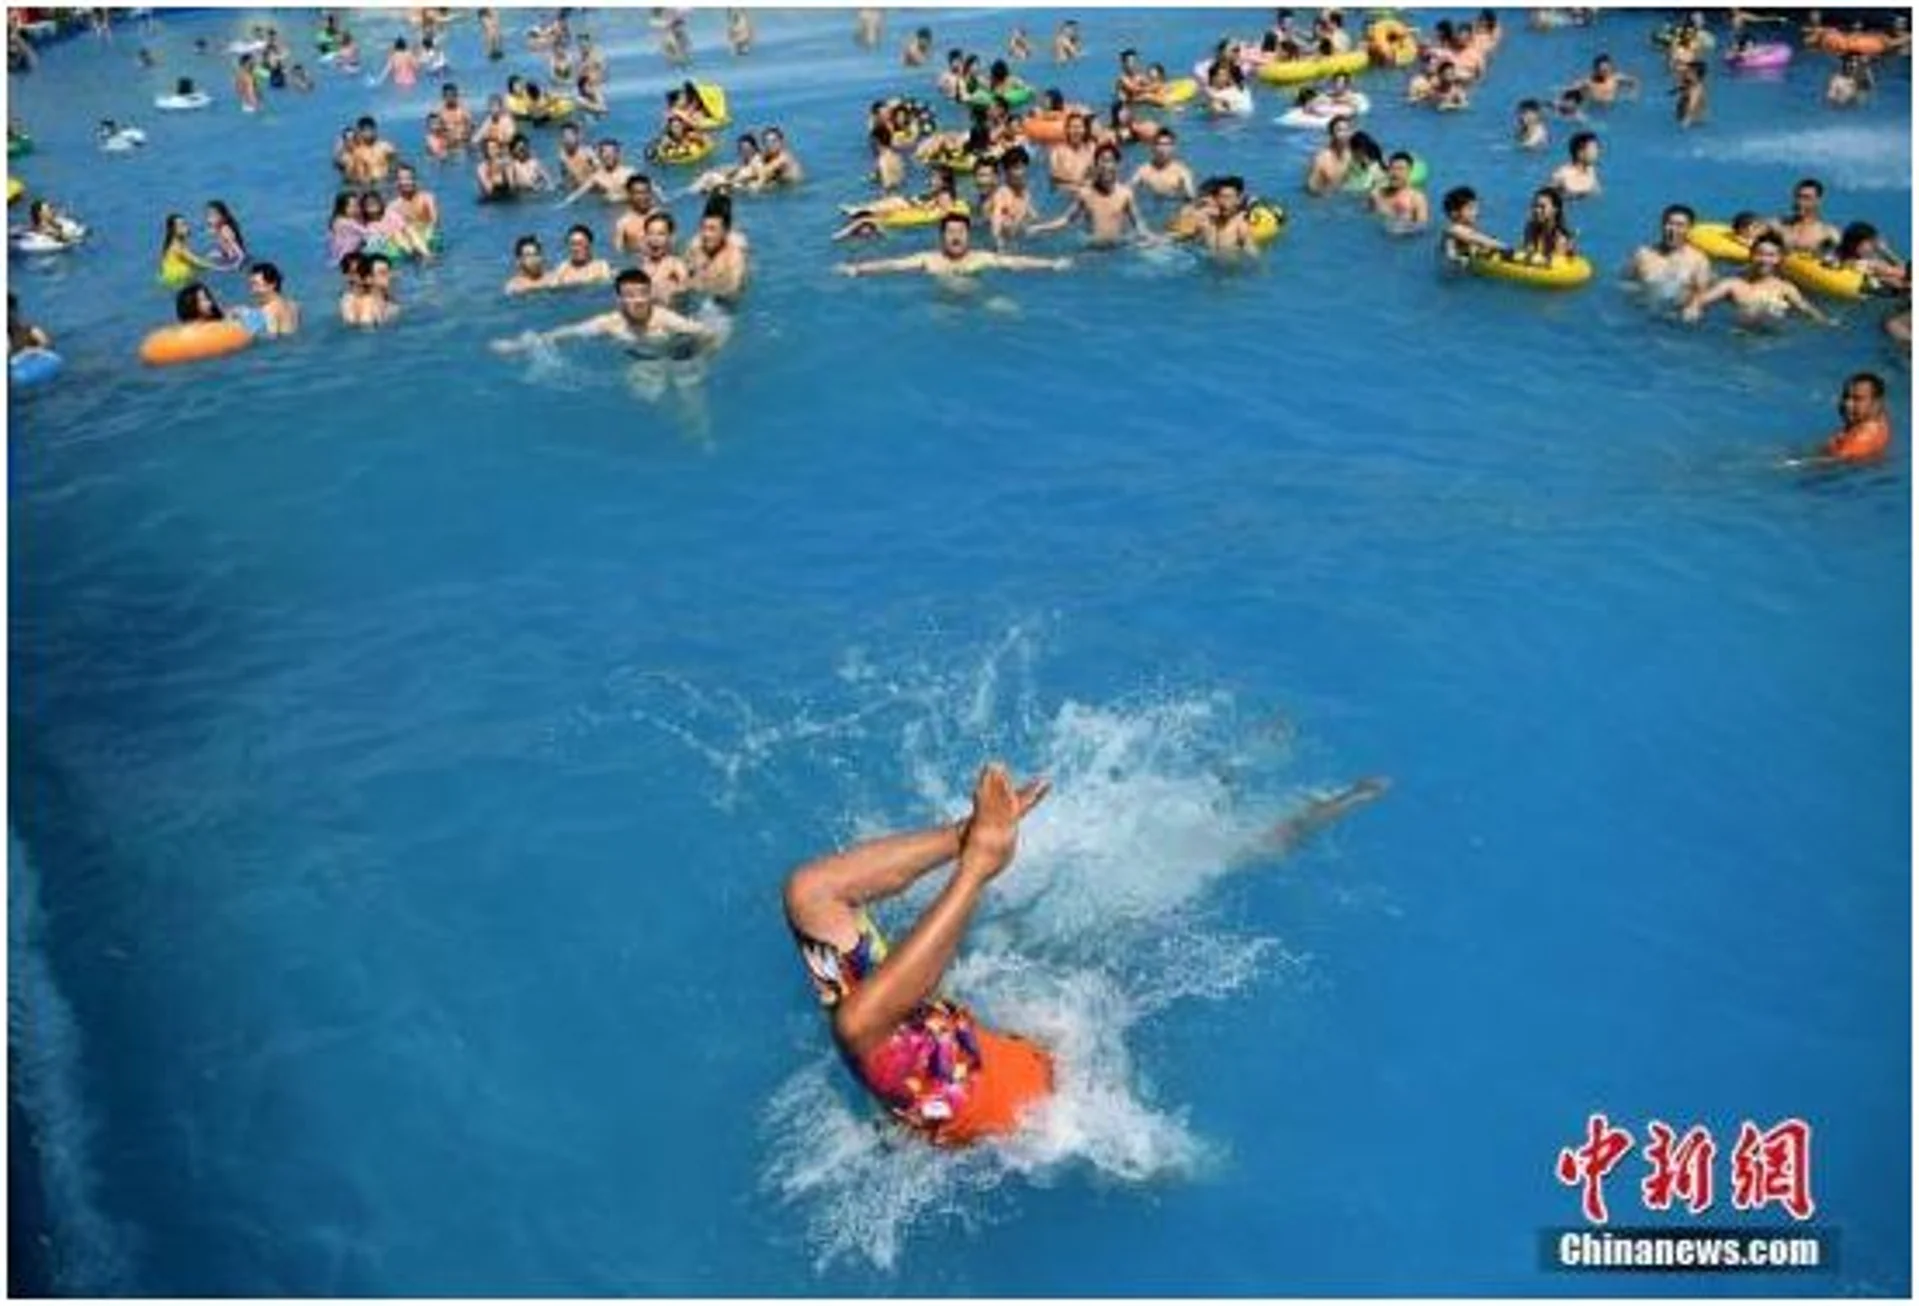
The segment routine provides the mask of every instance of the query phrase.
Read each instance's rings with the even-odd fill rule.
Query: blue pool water
[[[1309,143],[1257,120],[1182,126],[1187,156],[1289,201],[1292,227],[1254,273],[1115,254],[955,300],[921,284],[832,278],[834,204],[861,194],[863,104],[902,89],[894,14],[883,55],[854,48],[849,14],[766,14],[751,58],[727,61],[710,12],[693,35],[748,123],[783,122],[813,177],[800,194],[739,205],[759,266],[735,334],[702,383],[645,403],[593,347],[506,361],[486,341],[598,310],[598,297],[501,300],[512,238],[569,221],[546,207],[476,209],[464,167],[427,173],[448,214],[446,262],[402,280],[403,323],[375,337],[336,327],[321,242],[337,126],[369,110],[413,153],[426,98],[336,77],[253,118],[143,108],[182,69],[230,98],[191,38],[225,43],[258,14],[170,18],[157,73],[134,68],[132,39],[67,42],[8,89],[40,149],[13,169],[94,226],[88,249],[57,263],[11,262],[11,284],[68,358],[57,383],[10,399],[11,1088],[37,1152],[45,1270],[68,1292],[240,1293],[1907,1292],[1909,1285],[1910,378],[1865,307],[1771,338],[1657,321],[1606,278],[1565,297],[1436,278],[1430,249],[1297,193]],[[1063,1099],[1037,1134],[960,1157],[890,1143],[832,1055],[777,909],[783,870],[836,842],[958,811],[973,768],[994,754],[1058,781],[970,940],[953,989],[1062,1051]],[[1642,15],[1609,15],[1596,31],[1525,33],[1518,18],[1471,112],[1419,117],[1374,76],[1375,132],[1431,156],[1435,190],[1470,182],[1501,232],[1552,163],[1507,146],[1509,109],[1612,50],[1650,94],[1601,118],[1606,193],[1574,218],[1602,270],[1652,235],[1663,203],[1780,212],[1801,173],[1829,181],[1828,211],[1911,245],[1908,70],[1858,113],[1826,111],[1815,60],[1772,82],[1713,78],[1710,125],[1674,130]],[[1592,1112],[1715,1129],[1722,1223],[1739,1120],[1812,1122],[1817,1225],[1841,1235],[1837,1270],[1785,1279],[1568,1278],[1541,1269],[1538,1231],[1579,1219],[1552,1166]],[[311,315],[302,338],[200,368],[142,371],[134,347],[171,309],[152,277],[162,214],[224,196]],[[1806,480],[1770,463],[1830,430],[1839,379],[1864,366],[1891,378],[1896,456],[1863,474]],[[1092,59],[1057,80],[1096,95],[1123,44],[1180,68],[1251,15],[1098,11],[1082,16]],[[1281,863],[1247,849],[1308,793],[1365,772],[1393,777],[1390,799]],[[612,53],[616,133],[637,145],[667,77],[640,12],[587,21]],[[1007,15],[929,13],[938,44],[998,49]],[[452,40],[461,83],[479,94],[531,60],[485,69],[469,22]],[[102,115],[147,127],[143,154],[103,158],[86,138]],[[1636,1157],[1610,1180],[1613,1209],[1638,1218]],[[391,42],[395,19],[355,20],[369,53]]]

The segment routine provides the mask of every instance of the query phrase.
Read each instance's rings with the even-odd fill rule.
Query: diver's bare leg
[[[1382,796],[1390,788],[1390,781],[1384,777],[1368,777],[1356,781],[1333,796],[1314,800],[1300,813],[1281,823],[1269,837],[1269,845],[1282,853],[1291,851],[1314,834],[1341,819],[1352,811]]]

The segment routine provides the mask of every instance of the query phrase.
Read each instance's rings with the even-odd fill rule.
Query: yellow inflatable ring
[[[1278,238],[1286,222],[1286,213],[1278,205],[1263,201],[1256,201],[1248,210],[1247,219],[1253,242],[1262,247],[1270,244]]]
[[[1335,55],[1284,61],[1275,60],[1259,66],[1256,74],[1260,80],[1272,85],[1292,85],[1319,80],[1343,73],[1348,75],[1360,72],[1369,66],[1370,57],[1363,49]]]
[[[10,205],[16,202],[21,197],[25,190],[25,185],[20,179],[10,176],[7,180],[7,203]]]
[[[1473,258],[1470,266],[1478,274],[1539,288],[1558,289],[1574,288],[1586,284],[1593,276],[1592,264],[1582,256],[1558,257],[1547,262],[1493,255]]]
[[[166,366],[225,356],[247,348],[254,340],[253,334],[241,322],[230,320],[189,323],[159,328],[147,335],[140,346],[139,355],[141,361],[151,366]]]
[[[1383,66],[1404,67],[1414,62],[1417,56],[1417,39],[1406,25],[1394,19],[1381,19],[1368,26],[1365,33],[1365,46],[1372,61]]]
[[[1809,254],[1794,252],[1786,255],[1781,264],[1781,272],[1790,281],[1802,288],[1840,299],[1855,300],[1864,298],[1867,292],[1865,274],[1855,269],[1829,265]]]
[[[1198,94],[1198,81],[1188,76],[1171,81],[1139,98],[1141,103],[1163,106],[1176,106],[1192,100]]]
[[[729,125],[731,121],[727,95],[724,89],[714,84],[695,83],[695,88],[709,128],[717,129]]]
[[[958,200],[950,205],[914,205],[895,209],[874,216],[874,221],[880,226],[890,228],[909,228],[929,226],[937,224],[950,214],[970,215],[970,204],[964,200]]]
[[[1735,262],[1747,262],[1750,258],[1750,246],[1735,238],[1730,225],[1718,223],[1695,223],[1688,233],[1688,243],[1712,259]]]
[[[710,137],[693,137],[677,144],[661,139],[647,146],[647,157],[654,162],[670,166],[679,166],[695,164],[707,158],[716,147]]]

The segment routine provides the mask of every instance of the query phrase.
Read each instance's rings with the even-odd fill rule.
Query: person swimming
[[[1780,466],[1787,468],[1835,467],[1875,462],[1883,459],[1889,449],[1891,436],[1890,421],[1885,402],[1886,383],[1877,373],[1861,371],[1848,377],[1841,390],[1836,407],[1843,426],[1813,454],[1783,459]]]
[[[1017,858],[1020,825],[1052,792],[1044,777],[1018,784],[997,761],[981,769],[966,818],[913,832],[886,835],[804,863],[784,878],[783,913],[839,1052],[856,1079],[911,1135],[942,1148],[965,1147],[1014,1134],[1053,1096],[1059,1075],[1053,1052],[1033,1039],[990,1029],[968,1006],[942,991],[967,929],[994,882]],[[1367,779],[1314,803],[1270,832],[1260,852],[1283,853],[1385,792],[1387,782]],[[871,909],[949,864],[952,872],[901,942],[891,945],[872,918]]]
[[[939,231],[939,247],[934,251],[895,258],[839,265],[837,272],[849,277],[916,272],[943,278],[967,278],[990,270],[1064,270],[1073,266],[1069,258],[1042,258],[974,249],[971,245],[971,220],[966,214],[951,213],[941,220]]]
[[[1676,204],[1667,207],[1662,214],[1660,235],[1656,243],[1636,249],[1624,272],[1628,279],[1659,290],[1669,295],[1690,297],[1704,291],[1714,281],[1710,261],[1704,253],[1689,244],[1688,236],[1697,218],[1689,206]]]
[[[614,281],[615,309],[577,323],[543,332],[528,332],[519,337],[493,342],[495,353],[513,354],[568,340],[597,338],[617,341],[637,358],[673,357],[718,348],[724,338],[716,328],[671,311],[656,302],[648,275],[635,267],[620,272]]]
[[[1805,298],[1798,288],[1778,274],[1786,249],[1778,236],[1769,231],[1758,236],[1751,245],[1750,260],[1744,275],[1727,277],[1692,295],[1680,313],[1685,322],[1698,322],[1708,307],[1721,302],[1731,303],[1742,322],[1749,326],[1781,321],[1795,311],[1827,326],[1833,321]]]

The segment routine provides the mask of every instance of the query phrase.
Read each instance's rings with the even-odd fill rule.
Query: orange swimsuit
[[[1024,1112],[1053,1092],[1053,1059],[1044,1049],[1019,1037],[997,1034],[978,1025],[968,1008],[941,996],[921,1004],[883,1041],[849,1063],[864,1085],[903,1122],[938,1145],[959,1146],[1015,1131]],[[858,943],[848,951],[802,935],[796,939],[823,1006],[834,1007],[885,960],[888,944],[869,918],[862,917]]]

